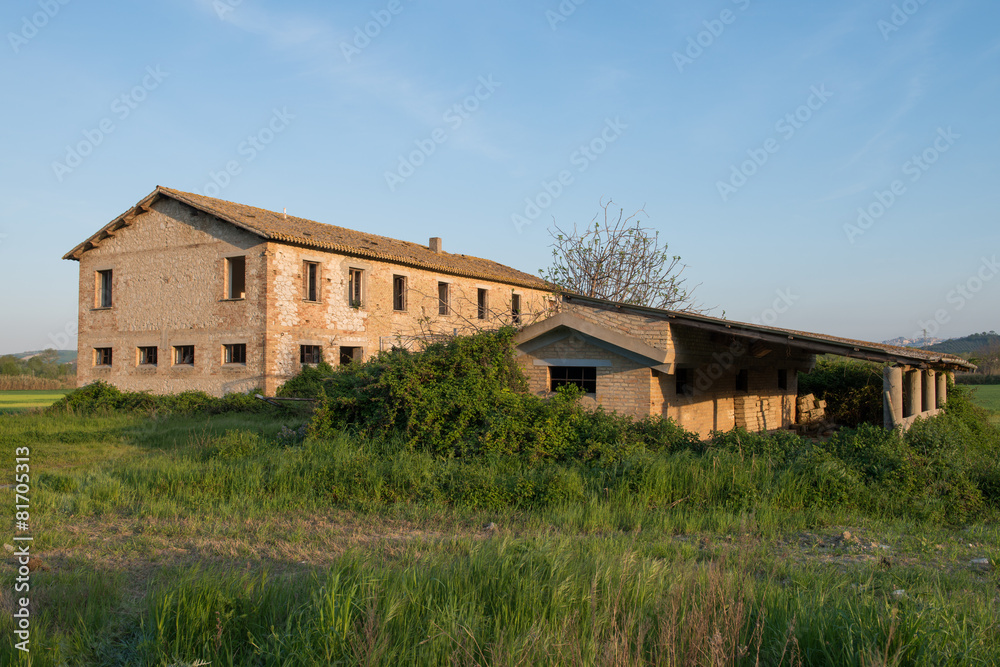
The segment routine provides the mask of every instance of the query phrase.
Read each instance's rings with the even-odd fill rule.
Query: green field
[[[969,387],[972,392],[973,401],[985,408],[995,413],[993,419],[994,423],[1000,424],[1000,385],[978,385]]]
[[[33,408],[47,407],[70,392],[70,390],[45,390],[41,391],[0,391],[0,414],[24,411]]]

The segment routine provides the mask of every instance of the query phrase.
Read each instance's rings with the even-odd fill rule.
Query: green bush
[[[883,423],[883,366],[869,362],[840,358],[832,359],[820,358],[814,370],[807,374],[800,373],[798,377],[798,392],[800,396],[810,394],[827,401],[827,420],[841,425],[855,427],[865,423],[879,425]]]
[[[100,380],[71,392],[48,408],[49,412],[69,412],[88,415],[110,413],[201,414],[252,413],[264,414],[277,413],[281,410],[254,397],[258,390],[245,393],[231,393],[219,398],[200,391],[187,391],[176,394],[156,395],[146,392],[124,392],[110,384]]]

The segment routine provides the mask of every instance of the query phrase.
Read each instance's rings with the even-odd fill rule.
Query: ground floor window
[[[105,348],[94,348],[94,366],[112,366],[112,348],[109,347]]]
[[[174,346],[174,365],[194,365],[194,345],[182,345],[180,346]]]
[[[363,350],[361,347],[341,346],[340,349],[340,364],[342,365],[357,362],[361,362],[363,359]]]
[[[158,355],[158,348],[154,346],[138,347],[139,355],[139,359],[138,361],[139,365],[150,365],[154,366],[157,365]]]
[[[572,366],[549,366],[550,376],[550,390],[555,391],[558,387],[566,385],[574,385],[579,387],[588,393],[596,393],[596,367]]]
[[[318,345],[300,345],[300,363],[305,364],[319,364],[322,360],[322,348]]]
[[[224,363],[229,364],[246,364],[246,343],[242,344],[228,344],[224,345]]]

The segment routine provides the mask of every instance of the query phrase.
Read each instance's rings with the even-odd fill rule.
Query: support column
[[[884,426],[890,429],[895,427],[902,420],[903,408],[903,397],[902,368],[894,366],[884,368],[883,384]]]
[[[947,374],[944,372],[938,372],[936,378],[936,386],[937,390],[936,394],[937,406],[939,408],[943,408],[947,401]]]
[[[905,373],[905,378],[907,390],[906,401],[904,416],[911,417],[918,415],[922,410],[922,371],[918,370],[910,370]]]
[[[924,370],[923,385],[924,390],[923,401],[923,411],[926,412],[937,409],[937,384],[936,379],[937,373],[933,370]]]

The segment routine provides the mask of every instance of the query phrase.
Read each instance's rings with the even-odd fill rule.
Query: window
[[[788,390],[788,371],[785,369],[778,369],[778,386],[779,390]]]
[[[139,357],[138,361],[139,365],[149,365],[156,366],[158,357],[158,348],[154,346],[138,347]]]
[[[406,311],[406,276],[394,275],[393,278],[393,308],[397,311]]]
[[[357,362],[361,362],[363,358],[363,348],[359,347],[352,347],[342,346],[340,349],[340,364],[342,365]]]
[[[449,315],[450,311],[449,300],[449,284],[444,282],[438,282],[439,315]]]
[[[363,304],[363,294],[362,290],[363,280],[363,271],[360,269],[349,269],[349,305],[354,308],[360,308]]]
[[[477,313],[478,319],[483,320],[487,319],[488,313],[488,289],[479,288],[477,295]]]
[[[549,366],[550,374],[550,390],[555,391],[558,387],[566,385],[575,385],[581,388],[588,393],[596,393],[596,367],[558,366]]]
[[[246,258],[243,256],[226,258],[227,273],[226,276],[227,284],[226,299],[244,299],[246,288]]]
[[[319,364],[322,360],[322,348],[318,345],[300,345],[300,364]]]
[[[112,295],[113,271],[109,269],[96,272],[96,297],[95,306],[98,308],[112,308]]]
[[[242,343],[240,344],[228,344],[224,345],[224,363],[229,364],[246,364],[246,344]]]
[[[694,390],[692,379],[693,374],[691,369],[677,369],[675,374],[676,386],[675,390],[677,396],[693,396]]]
[[[736,379],[736,386],[735,384],[736,391],[743,392],[748,392],[749,388],[749,384],[748,369],[742,369],[737,372]]]
[[[193,345],[183,345],[181,346],[174,346],[174,365],[183,365],[194,366],[194,351],[195,349]]]
[[[521,324],[521,296],[518,294],[512,294],[511,310],[512,322],[514,324]]]
[[[112,348],[94,348],[94,366],[105,366],[110,367],[112,364]]]
[[[309,262],[303,262],[303,300],[311,302],[320,302],[320,289],[319,285],[320,271],[320,265],[315,262]]]

